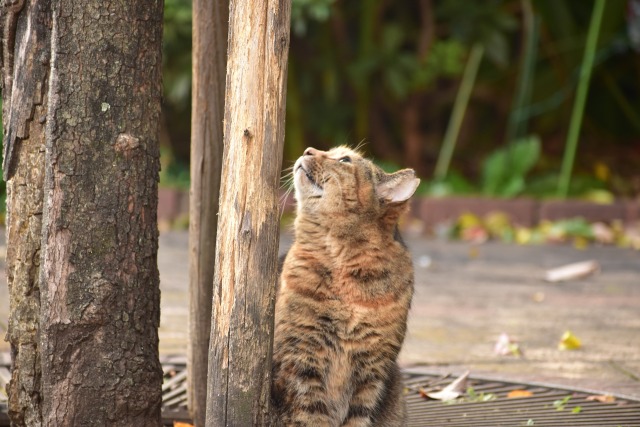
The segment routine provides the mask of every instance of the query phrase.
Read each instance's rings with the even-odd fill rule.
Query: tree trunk
[[[3,43],[3,121],[5,154],[4,159],[4,175],[7,180],[7,278],[10,295],[10,309],[8,339],[11,345],[13,359],[12,378],[8,388],[9,400],[9,409],[12,425],[35,427],[42,425],[40,383],[41,376],[39,342],[38,343],[40,302],[39,272],[42,225],[46,100],[48,81],[47,75],[50,46],[50,3],[31,0],[22,5],[23,10],[14,9],[4,20]]]
[[[220,210],[216,248],[213,307],[206,422],[206,426],[253,426],[270,425],[269,416],[274,303],[279,230],[278,193],[284,136],[284,119],[291,2],[287,0],[236,0],[231,3],[225,106],[223,170],[220,197]]]
[[[191,180],[189,236],[189,286],[190,294],[188,364],[188,400],[190,412],[196,426],[204,426],[206,412],[207,370],[211,316],[217,219],[223,148],[223,127],[229,4],[228,0],[195,0],[193,6],[193,74],[192,107]]]
[[[46,426],[106,425],[123,426],[158,426],[160,422],[162,372],[158,357],[159,279],[157,264],[157,187],[159,164],[158,134],[161,88],[162,1],[56,0],[52,3],[51,65],[47,116],[41,280],[41,303],[42,419]]]

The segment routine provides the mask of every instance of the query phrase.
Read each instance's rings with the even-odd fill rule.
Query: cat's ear
[[[404,169],[392,174],[385,174],[381,181],[378,184],[376,188],[376,193],[378,197],[390,203],[399,203],[408,200],[415,192],[420,182],[420,179],[416,178],[414,170],[410,169]]]

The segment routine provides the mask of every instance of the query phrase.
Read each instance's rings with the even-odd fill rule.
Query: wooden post
[[[225,107],[224,148],[215,266],[206,422],[206,426],[253,426],[270,425],[269,415],[274,303],[279,230],[278,187],[283,148],[286,84],[291,2],[287,0],[235,0],[230,3],[229,35]]]
[[[196,426],[201,427],[205,424],[209,340],[211,325],[211,310],[218,206],[223,147],[223,126],[229,4],[228,0],[194,0],[193,5],[193,77],[192,110],[191,173],[189,237],[189,286],[190,296],[188,362],[188,402],[190,412]]]

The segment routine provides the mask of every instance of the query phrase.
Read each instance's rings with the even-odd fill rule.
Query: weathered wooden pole
[[[193,73],[192,106],[190,218],[189,225],[189,281],[190,297],[188,363],[188,401],[190,412],[196,426],[201,427],[205,424],[209,338],[211,327],[211,310],[220,179],[222,166],[224,105],[229,4],[228,0],[193,0]]]
[[[235,0],[230,3],[229,37],[225,104],[224,149],[215,265],[206,421],[206,426],[253,426],[270,425],[269,415],[274,301],[277,273],[276,264],[279,229],[278,198],[279,178],[283,151],[287,66],[291,0]]]

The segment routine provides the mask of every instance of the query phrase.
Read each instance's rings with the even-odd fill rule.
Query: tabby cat
[[[413,292],[413,270],[411,258],[398,233],[397,226],[398,218],[407,208],[407,202],[420,182],[409,168],[389,175],[353,150],[338,146],[326,152],[308,148],[295,164],[293,169],[297,212],[295,223],[295,240],[284,261],[276,304],[272,399],[279,426],[400,426],[405,424],[405,410],[400,373],[396,360],[404,339],[408,312]]]

